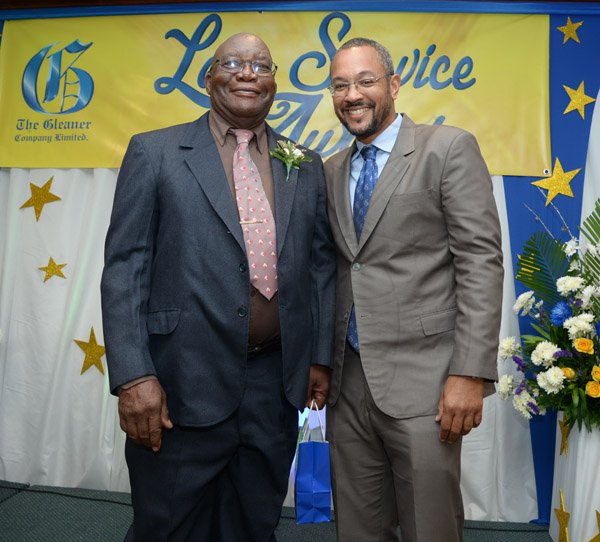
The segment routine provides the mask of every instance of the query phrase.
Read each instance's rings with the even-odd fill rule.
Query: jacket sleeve
[[[313,158],[317,187],[317,201],[315,227],[311,250],[310,267],[312,282],[312,293],[311,306],[313,317],[314,333],[313,364],[332,367],[333,357],[335,313],[335,280],[336,264],[334,244],[327,215],[327,205],[326,188],[322,160],[315,154]]]
[[[501,314],[503,283],[503,270],[500,226],[492,188],[491,178],[474,137],[467,132],[461,131],[450,143],[443,171],[441,183],[442,204],[448,232],[449,247],[454,259],[457,313],[455,325],[455,344],[449,374],[482,377],[489,380],[497,380],[496,363]]]
[[[130,142],[118,176],[111,218],[105,244],[105,263],[101,283],[101,297],[104,333],[111,391],[115,393],[120,385],[143,376],[156,374],[149,352],[146,325],[150,278],[150,271],[157,220],[157,204],[156,173],[146,150],[139,136],[134,136]]]

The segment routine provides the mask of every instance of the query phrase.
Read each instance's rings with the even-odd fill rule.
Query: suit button
[[[361,264],[357,262],[356,262],[352,264],[352,270],[355,271],[359,271],[361,268]]]
[[[247,308],[244,306],[240,306],[238,309],[238,316],[241,317],[246,317],[248,313]]]
[[[243,273],[244,272],[248,269],[248,266],[246,262],[241,262],[239,266],[239,271]]]

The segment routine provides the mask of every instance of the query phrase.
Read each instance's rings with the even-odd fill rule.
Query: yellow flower
[[[572,368],[568,367],[563,367],[565,368],[562,368],[563,373],[567,379],[571,380],[575,378],[576,375],[574,370]]]
[[[586,385],[586,387],[585,391],[587,395],[593,398],[599,398],[600,396],[600,383],[599,383],[595,381],[588,381]]]
[[[574,348],[579,352],[589,354],[594,354],[594,347],[592,339],[582,338],[576,338],[573,342]]]
[[[595,382],[600,382],[600,366],[596,365],[594,365],[591,372],[591,375]]]

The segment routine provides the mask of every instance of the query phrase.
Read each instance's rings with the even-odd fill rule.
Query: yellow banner
[[[354,36],[372,37],[388,47],[403,81],[396,107],[418,122],[452,124],[475,133],[492,174],[539,176],[552,169],[550,156],[548,78],[548,16],[542,15],[320,12],[242,12],[125,16],[9,21],[5,24],[0,51],[0,167],[118,167],[131,134],[192,120],[209,108],[210,103],[204,87],[204,75],[216,48],[225,38],[237,32],[252,31],[265,39],[279,68],[276,78],[279,89],[268,122],[277,130],[327,156],[348,145],[352,138],[342,129],[334,115],[328,88],[330,61],[337,47]]]

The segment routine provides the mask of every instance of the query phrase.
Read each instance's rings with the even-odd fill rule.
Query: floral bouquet
[[[517,375],[503,375],[498,384],[498,393],[503,400],[512,396],[514,408],[529,420],[534,415],[545,414],[546,408],[564,411],[564,418],[570,429],[577,421],[579,429],[583,423],[590,432],[593,427],[600,428],[600,199],[581,228],[586,248],[580,247],[579,240],[573,237],[566,243],[554,238],[549,231],[535,233],[526,243],[518,264],[517,278],[530,289],[518,297],[514,306],[515,313],[532,318],[531,327],[537,334],[521,335],[521,344],[512,336],[500,342],[499,355],[502,359],[512,358],[522,376],[520,382]]]

